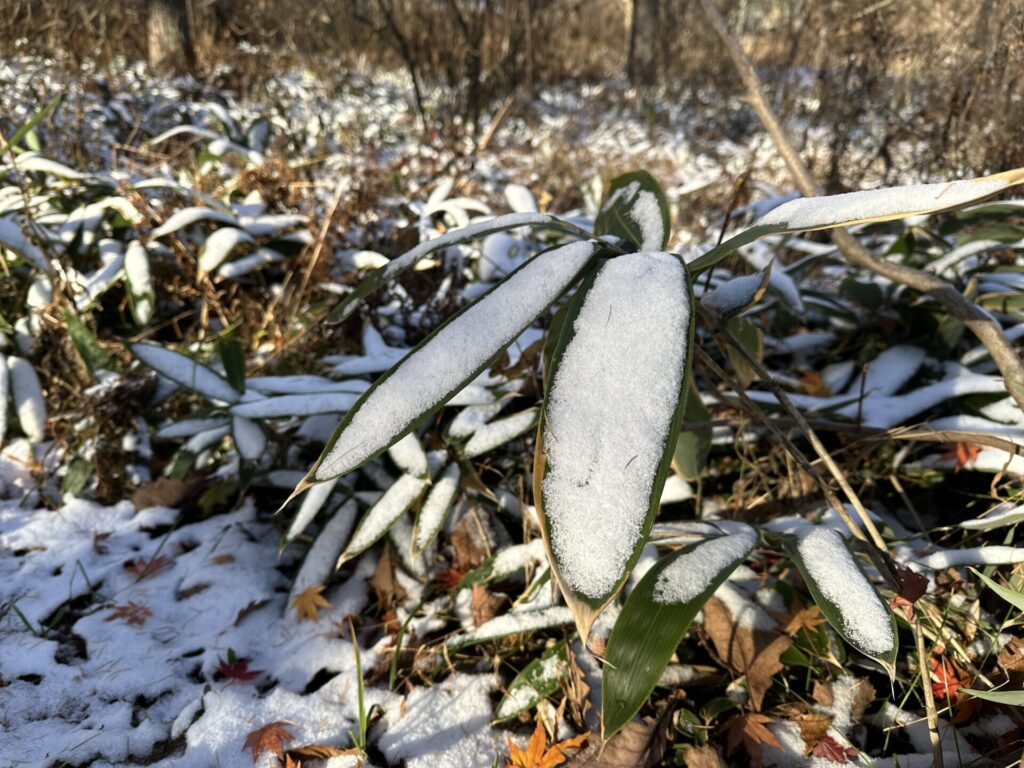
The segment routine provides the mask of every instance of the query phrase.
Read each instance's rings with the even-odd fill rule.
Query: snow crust
[[[690,311],[684,268],[678,258],[668,253],[639,253],[617,257],[604,265],[588,293],[574,325],[574,335],[559,364],[546,407],[545,444],[548,467],[543,483],[543,499],[552,547],[563,578],[572,589],[591,598],[601,598],[618,582],[641,536],[650,501],[652,487],[682,386]]]

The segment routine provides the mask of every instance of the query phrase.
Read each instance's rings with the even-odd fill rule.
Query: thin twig
[[[915,615],[912,621],[915,638],[919,669],[924,695],[928,729],[932,748],[932,768],[944,768],[941,740],[938,730],[938,718],[934,696],[929,675],[929,667],[924,635],[919,617]]]
[[[743,356],[759,376],[772,390],[781,405],[797,423],[817,455],[821,459],[852,505],[874,544],[877,548],[884,564],[883,573],[892,573],[892,568],[884,540],[874,524],[861,501],[843,473],[811,427],[770,374],[728,328],[722,327],[718,330]]]
[[[744,406],[752,416],[762,422],[773,434],[793,457],[804,471],[814,480],[821,490],[831,508],[837,513],[847,526],[854,537],[868,544],[870,543],[861,528],[853,521],[845,507],[828,484],[808,459],[776,425],[743,391],[731,377],[704,350],[697,346],[695,352],[701,363],[709,369],[713,374],[735,390]]]

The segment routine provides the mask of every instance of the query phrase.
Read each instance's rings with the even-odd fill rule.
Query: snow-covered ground
[[[594,225],[603,173],[647,167],[662,181],[676,222],[669,248],[691,259],[715,243],[737,176],[752,177],[753,199],[733,212],[739,222],[763,213],[789,195],[781,167],[764,135],[753,129],[708,140],[707,124],[721,117],[689,105],[645,102],[622,84],[546,87],[528,115],[508,117],[481,152],[468,139],[422,138],[405,79],[391,73],[349,76],[336,87],[303,72],[283,73],[255,102],[188,81],[165,82],[136,67],[68,80],[43,61],[0,61],[0,113],[7,136],[61,92],[63,104],[36,127],[35,149],[0,162],[0,241],[24,285],[26,300],[0,327],[0,760],[15,766],[272,766],[280,763],[275,746],[329,745],[336,752],[360,743],[360,714],[371,718],[366,756],[334,754],[326,764],[454,768],[500,764],[524,729],[491,724],[512,678],[487,656],[458,652],[527,631],[548,631],[554,642],[573,617],[551,588],[534,512],[523,489],[536,419],[536,375],[547,318],[519,332],[561,289],[520,270],[494,324],[467,312],[463,321],[493,346],[511,341],[510,351],[441,408],[433,424],[351,475],[319,485],[275,518],[275,507],[302,477],[344,413],[377,375],[393,366],[452,310],[479,296],[561,236],[525,226],[555,212],[584,231]],[[766,361],[800,409],[880,428],[909,426],[928,415],[934,428],[985,432],[1024,444],[1024,414],[1006,397],[965,414],[958,398],[1004,392],[983,349],[960,349],[955,359],[938,360],[914,344],[892,344],[866,366],[828,353],[873,311],[858,299],[834,290],[848,278],[896,303],[900,289],[842,264],[829,244],[796,235],[786,240],[790,265],[776,261],[781,239],[745,245],[739,279],[722,266],[694,288],[713,311],[754,303],[749,313],[795,317],[787,330],[761,322]],[[339,342],[298,372],[287,358],[288,346],[308,331],[289,291],[308,280],[322,302],[349,295],[358,277],[388,264],[426,277],[414,287],[386,286]],[[65,414],[47,414],[39,381],[54,381],[44,362],[55,290],[86,320],[117,315],[118,336],[99,335],[114,356],[79,340],[91,383]],[[171,476],[202,477],[208,501],[98,503],[103,488],[91,462],[104,448],[101,407],[148,376],[146,408],[116,426],[126,488],[156,489]],[[243,387],[213,339],[232,324],[214,299],[247,292],[294,323],[249,348]],[[971,248],[940,238],[929,247],[933,271],[952,278],[978,274],[982,291],[998,298],[1021,290],[1015,275],[996,271],[994,253],[1019,253],[1020,243],[991,240]],[[888,510],[877,518],[897,535],[896,557],[930,578],[949,565],[1022,561],[1024,551],[1010,547],[938,552]],[[776,631],[777,584],[743,568],[716,594],[737,619],[744,612]],[[456,358],[442,347],[431,371],[392,381],[410,409],[428,387],[445,392],[488,361]],[[955,461],[938,447],[915,458],[919,466],[1019,473],[1024,460],[992,446]],[[905,725],[915,751],[928,751],[911,714],[891,707],[878,714],[878,729]],[[166,328],[194,313],[207,324],[176,352],[166,348]],[[804,765],[804,741],[778,726],[778,765]],[[187,302],[161,289],[169,270],[194,262]],[[559,267],[570,283],[591,245],[563,247]],[[834,737],[848,745],[850,701],[837,694]],[[742,426],[716,426],[716,445],[760,439]],[[439,239],[466,225],[481,230],[472,242],[436,249]],[[665,504],[694,498],[691,486],[675,475],[666,488]],[[965,530],[1018,522],[1011,504]],[[511,232],[490,233],[487,217],[510,213],[521,217]],[[992,310],[1015,339],[1024,327],[1013,310]],[[293,269],[298,253],[322,255],[321,271]],[[726,412],[734,395],[708,388],[702,399]],[[654,531],[660,541],[706,532],[666,525]],[[374,425],[412,419],[385,403]],[[57,422],[84,436],[79,444],[51,434]],[[419,262],[392,258],[428,240]],[[326,468],[344,467],[349,447],[339,445]],[[519,283],[529,284],[536,307],[520,305]],[[368,681],[360,703],[355,646]],[[868,238],[879,251],[895,245],[896,235]],[[750,398],[772,405],[773,393],[750,390]],[[704,498],[703,516],[716,516],[718,501]],[[418,519],[409,507],[430,486]],[[550,663],[556,691],[566,665]],[[391,661],[404,645],[393,690]],[[521,691],[507,701],[537,704]],[[779,530],[807,523],[783,518]]]

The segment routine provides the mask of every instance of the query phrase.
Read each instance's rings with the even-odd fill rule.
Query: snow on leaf
[[[356,529],[345,551],[339,559],[339,564],[363,552],[386,534],[391,525],[406,511],[420,495],[427,484],[427,479],[403,474],[366,513]]]
[[[224,227],[217,230],[206,239],[201,250],[198,265],[201,274],[207,274],[219,266],[238,248],[255,242],[253,238],[243,230],[231,227]]]
[[[293,597],[290,602],[290,606],[295,610],[297,622],[301,622],[308,618],[314,622],[318,621],[318,609],[330,607],[330,603],[321,595],[325,588],[323,585],[311,585]]]
[[[152,230],[149,236],[153,239],[160,238],[202,221],[210,221],[223,224],[232,225],[238,224],[235,217],[222,211],[204,207],[187,207],[177,211],[160,226]]]
[[[598,612],[624,581],[650,529],[675,440],[668,440],[681,416],[680,402],[688,359],[691,324],[691,304],[685,269],[678,257],[665,253],[626,254],[606,262],[577,296],[578,315],[564,333],[545,403],[542,472],[537,473],[537,497],[542,499],[546,539],[565,597],[576,595]]]
[[[212,400],[233,403],[238,400],[239,394],[229,382],[211,369],[184,355],[153,344],[137,343],[130,346],[132,353],[139,359],[165,377]]]
[[[781,226],[787,231],[818,229],[894,219],[957,207],[995,194],[1024,181],[1024,168],[989,176],[961,181],[911,185],[794,200],[777,207],[757,220],[752,226]]]
[[[155,296],[150,269],[149,256],[144,246],[138,240],[133,240],[126,249],[124,261],[124,268],[129,290],[130,306],[136,323],[140,325],[147,325],[152,316],[155,302]]]
[[[596,251],[597,246],[589,242],[577,242],[538,255],[477,301],[470,305],[439,328],[368,390],[340,424],[324,453],[309,473],[310,482],[319,482],[345,474],[381,452],[403,435],[422,417],[447,400],[480,372],[500,350],[517,338],[525,327],[571,284]]]
[[[28,360],[20,357],[11,357],[7,359],[11,396],[22,430],[32,443],[39,443],[45,438],[46,422],[46,407],[39,378],[34,368]],[[6,409],[6,401],[0,405]]]
[[[414,540],[414,547],[417,552],[425,550],[436,537],[453,505],[459,486],[461,471],[457,463],[452,463],[444,470],[439,478],[432,486],[420,510],[416,520]]]
[[[537,409],[531,408],[477,428],[461,451],[465,458],[472,458],[490,451],[510,441],[531,430],[536,424],[538,413]]]
[[[259,419],[314,415],[324,413],[340,413],[349,410],[359,398],[356,394],[349,392],[328,392],[298,395],[284,395],[235,404],[230,408],[234,416]]]
[[[20,256],[37,268],[43,271],[49,271],[47,260],[41,249],[29,240],[17,223],[9,218],[0,218],[0,247],[7,249]]]
[[[816,602],[830,623],[851,645],[891,669],[897,650],[894,619],[886,604],[861,571],[840,534],[829,528],[818,526],[810,526],[796,533],[797,542],[787,541],[787,549],[791,554]]]
[[[264,753],[269,752],[282,759],[284,755],[284,743],[295,738],[288,727],[295,724],[289,721],[275,721],[250,732],[246,737],[242,751],[251,751],[253,763],[256,764]]]
[[[359,301],[385,283],[395,279],[429,254],[455,244],[468,241],[496,232],[525,226],[544,227],[562,230],[575,231],[556,216],[538,213],[514,213],[451,230],[437,238],[423,242],[406,253],[373,272],[332,311],[331,320],[338,322],[344,320],[355,310]]]

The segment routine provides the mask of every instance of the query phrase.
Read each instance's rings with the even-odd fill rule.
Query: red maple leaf
[[[832,737],[826,734],[815,746],[810,753],[813,756],[823,757],[831,761],[843,764],[848,763],[850,759],[855,758],[858,754],[856,750],[841,744]]]
[[[957,691],[970,682],[963,671],[958,668],[953,662],[942,656],[937,656],[929,660],[933,693],[936,699],[944,702],[948,699],[949,703],[955,703],[957,699]]]
[[[245,658],[235,659],[233,661],[229,653],[229,660],[219,659],[218,671],[227,678],[236,681],[245,682],[249,682],[260,676],[264,670],[249,670],[249,660]]]

